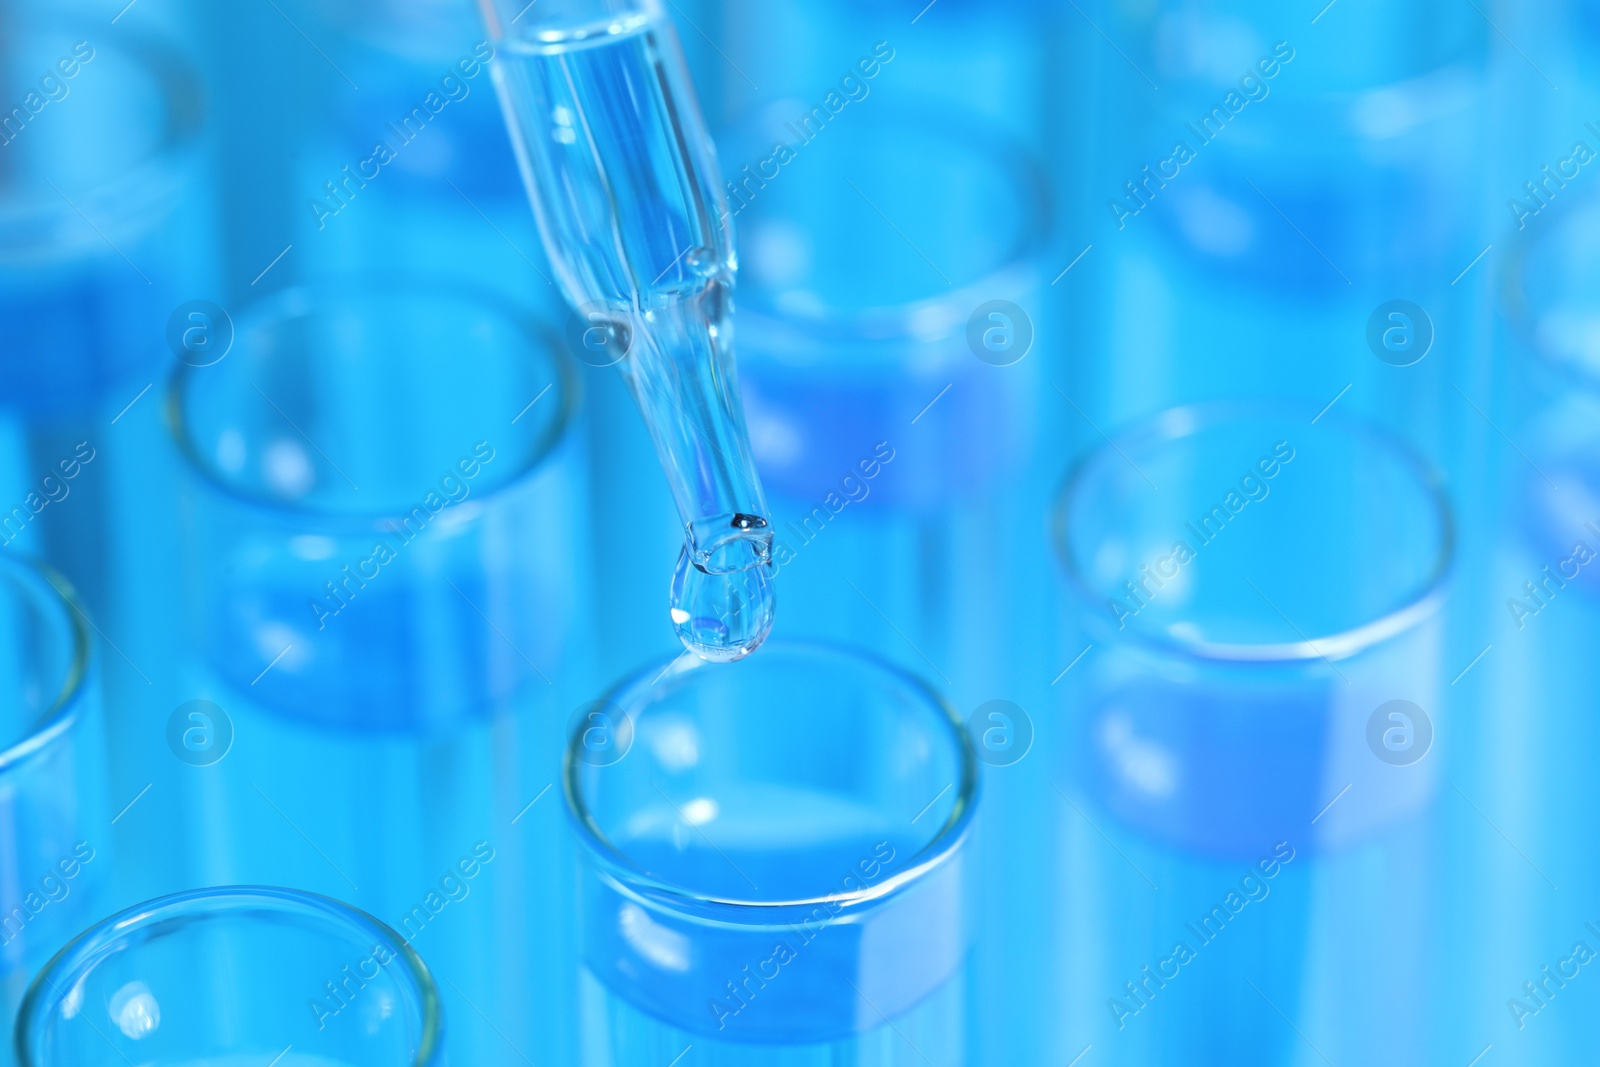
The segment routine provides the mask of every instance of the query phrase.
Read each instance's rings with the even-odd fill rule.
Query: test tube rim
[[[570,19],[560,24],[563,28],[557,31],[535,31],[535,35],[547,41],[552,38],[585,40],[590,37],[602,38],[635,31],[643,24],[668,22],[661,0],[598,0],[602,8],[615,8],[574,20]],[[506,32],[507,26],[522,19],[533,5],[522,6],[520,1],[516,6],[522,10],[508,22],[502,24],[500,4],[496,0],[476,0],[473,6],[477,7],[485,29],[493,43],[520,41],[518,34]],[[529,28],[547,24],[533,18],[526,23]]]
[[[24,728],[23,736],[0,752],[0,775],[45,750],[52,742],[73,728],[82,715],[89,690],[88,681],[92,664],[92,647],[85,615],[74,590],[64,577],[43,562],[13,551],[0,552],[0,569],[20,585],[25,586],[41,605],[48,605],[64,622],[63,632],[72,643],[67,670],[62,686],[50,706],[31,724]]]
[[[562,780],[567,812],[591,858],[598,862],[603,876],[623,893],[653,903],[746,927],[786,923],[788,914],[827,905],[837,918],[868,908],[918,882],[956,856],[967,835],[979,801],[980,783],[978,763],[967,729],[954,707],[924,679],[867,650],[825,641],[783,639],[767,642],[757,656],[785,652],[846,658],[893,679],[921,701],[938,726],[947,727],[953,739],[959,768],[959,783],[950,815],[899,872],[864,889],[779,900],[751,900],[705,893],[657,877],[644,870],[607,838],[582,798],[580,776],[587,764],[572,755],[585,726],[576,723],[564,746]],[[656,661],[627,675],[608,690],[601,702],[625,708],[622,698],[636,690],[642,695],[663,679],[693,671],[714,670],[724,666],[681,653],[662,662]]]
[[[202,78],[188,56],[158,35],[133,31],[110,42],[96,42],[96,48],[109,47],[124,54],[143,69],[168,108],[160,133],[148,150],[113,175],[78,192],[69,204],[61,195],[47,191],[21,201],[0,200],[0,231],[25,223],[43,211],[70,221],[79,220],[79,207],[94,213],[94,205],[108,201],[114,208],[98,213],[102,216],[125,217],[128,213],[125,206],[117,208],[126,190],[148,182],[154,174],[167,185],[182,185],[182,173],[199,160],[209,105]],[[37,247],[19,249],[8,242],[0,242],[0,266],[33,262],[23,256],[46,254],[52,263],[60,253],[60,242],[49,241]],[[49,26],[66,30],[68,36],[76,35],[58,15],[34,11],[20,20],[31,32]],[[82,246],[99,248],[104,237],[92,234],[92,242]]]
[[[417,1052],[409,1067],[434,1067],[441,1062],[442,1006],[436,984],[424,961],[396,931],[363,909],[328,896],[298,889],[259,885],[230,885],[186,890],[157,897],[122,910],[89,926],[56,952],[31,981],[17,1012],[14,1041],[19,1067],[40,1067],[31,1053],[30,1038],[56,1000],[67,994],[48,976],[58,971],[76,976],[121,949],[122,940],[135,932],[176,922],[210,919],[233,912],[271,912],[285,915],[330,917],[339,925],[381,939],[404,964],[417,993],[422,1023]]]
[[[1455,43],[1455,50],[1434,57],[1432,64],[1403,74],[1332,89],[1320,88],[1302,92],[1305,97],[1354,104],[1367,94],[1399,86],[1414,84],[1455,70],[1480,71],[1490,63],[1494,36],[1482,20],[1467,16],[1462,22],[1472,30]],[[1155,68],[1163,84],[1176,87],[1178,99],[1219,97],[1236,83],[1231,74],[1227,78],[1185,76],[1176,72],[1162,71],[1158,64]],[[1150,48],[1134,44],[1129,50],[1149,62],[1156,59]],[[1119,28],[1125,30],[1133,29],[1135,40],[1148,41],[1155,33],[1142,33],[1124,21]],[[1243,73],[1252,74],[1258,69],[1249,65]],[[1260,42],[1263,48],[1271,47],[1264,38]],[[1161,12],[1153,4],[1151,10]],[[1251,23],[1252,30],[1260,28]]]
[[[1526,285],[1529,262],[1547,242],[1555,239],[1568,229],[1564,224],[1572,216],[1585,210],[1600,215],[1600,193],[1590,190],[1573,199],[1556,204],[1547,225],[1518,235],[1501,258],[1503,266],[1499,288],[1502,312],[1523,351],[1533,357],[1534,366],[1564,384],[1575,386],[1589,393],[1600,393],[1600,365],[1589,372],[1568,360],[1555,358],[1538,338],[1533,303],[1530,299]]]
[[[1431,504],[1439,524],[1438,542],[1428,576],[1386,613],[1339,632],[1313,635],[1302,641],[1267,643],[1187,641],[1159,632],[1131,626],[1117,636],[1165,655],[1175,655],[1202,663],[1247,665],[1302,664],[1349,658],[1412,629],[1436,613],[1445,599],[1457,549],[1456,521],[1442,475],[1404,439],[1365,420],[1325,411],[1318,419],[1391,455],[1414,479]],[[1307,406],[1298,400],[1255,397],[1178,406],[1160,411],[1086,451],[1073,462],[1053,500],[1050,519],[1051,541],[1080,607],[1098,608],[1105,596],[1084,574],[1071,541],[1068,524],[1075,496],[1093,465],[1102,460],[1149,443],[1171,444],[1222,424],[1260,419],[1281,420],[1286,412],[1296,412]]]
[[[738,324],[747,332],[797,330],[812,339],[867,338],[875,342],[928,341],[918,316],[937,308],[966,309],[951,320],[944,336],[954,337],[966,328],[969,311],[990,297],[1025,297],[1040,279],[1042,262],[1055,243],[1058,212],[1045,165],[1037,153],[1019,137],[994,128],[976,113],[951,109],[940,101],[921,96],[906,100],[882,103],[868,121],[897,126],[913,123],[947,137],[952,143],[977,144],[976,152],[986,148],[1007,161],[998,170],[1012,177],[1024,211],[1013,246],[997,265],[969,282],[913,300],[803,318],[782,310],[766,300],[749,298],[765,290],[749,283],[739,287]],[[754,139],[771,104],[742,114],[713,133],[720,157],[726,155],[722,150]]]
[[[1268,121],[1283,125],[1323,119],[1330,136],[1376,139],[1355,129],[1354,112],[1375,94],[1396,91],[1424,92],[1441,86],[1447,89],[1464,89],[1448,110],[1429,117],[1423,124],[1459,119],[1469,114],[1481,89],[1476,81],[1489,57],[1488,45],[1490,38],[1486,35],[1480,43],[1464,42],[1456,53],[1441,58],[1431,66],[1394,78],[1359,86],[1305,89],[1282,93],[1290,98],[1289,109],[1300,108],[1313,112],[1277,116]],[[1219,99],[1236,82],[1207,79],[1172,79],[1172,84],[1194,93],[1216,95]],[[1160,112],[1168,119],[1180,122],[1189,117],[1181,106],[1168,100],[1163,105],[1174,109]],[[1327,123],[1325,117],[1331,113],[1334,123]]]
[[[238,321],[307,318],[320,306],[345,304],[349,297],[341,295],[342,287],[389,292],[401,289],[428,296],[451,295],[494,311],[529,342],[529,348],[547,355],[560,394],[561,408],[543,435],[532,444],[516,473],[472,498],[481,504],[518,491],[540,472],[572,430],[582,396],[582,383],[553,330],[541,317],[499,294],[460,280],[412,274],[393,275],[376,274],[353,278],[342,277],[288,288],[245,306]],[[169,377],[164,404],[164,415],[169,435],[191,471],[230,500],[270,515],[296,515],[321,522],[382,531],[399,517],[394,509],[363,510],[305,506],[237,485],[215,467],[188,431],[185,402],[189,382],[212,369],[179,362]]]

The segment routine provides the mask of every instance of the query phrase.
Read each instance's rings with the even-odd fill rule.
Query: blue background
[[[777,635],[850,642],[928,679],[963,717],[993,699],[1021,707],[1034,739],[1021,761],[986,768],[974,863],[974,938],[961,1041],[904,1063],[1573,1064],[1600,1039],[1600,981],[1585,966],[1533,1015],[1507,1007],[1581,940],[1600,950],[1595,701],[1600,586],[1586,572],[1530,617],[1506,605],[1600,519],[1600,310],[1600,165],[1527,192],[1583,142],[1600,154],[1600,18],[1584,4],[1350,0],[1230,4],[1161,0],[683,1],[669,5],[727,178],[771,154],[768,128],[808,114],[879,41],[895,55],[738,217],[740,378],[780,543],[881,440],[895,449],[871,487],[780,569]],[[0,500],[10,507],[81,440],[97,457],[8,549],[43,556],[75,584],[94,622],[107,751],[106,812],[83,816],[116,875],[79,924],[156,895],[202,885],[265,882],[327,892],[395,924],[480,840],[497,856],[414,942],[441,980],[452,1063],[578,1063],[584,1013],[573,958],[576,847],[562,809],[558,756],[568,717],[630,670],[676,652],[664,598],[681,531],[642,422],[617,372],[574,364],[562,391],[572,410],[515,551],[546,560],[534,677],[441,731],[388,732],[296,720],[209,652],[208,559],[194,531],[244,521],[176,448],[163,410],[176,359],[168,321],[186,301],[212,301],[243,331],[276,294],[420,277],[513,305],[555,339],[568,327],[486,72],[333,213],[324,183],[343,178],[484,34],[466,3],[139,0],[40,11],[63,41],[92,41],[97,55],[15,138],[69,207],[37,222],[42,186],[9,167],[0,266]],[[1066,574],[1050,522],[1072,462],[1166,408],[1244,397],[1375,424],[1441,471],[1459,540],[1429,671],[1429,785],[1422,803],[1333,847],[1304,847],[1227,932],[1136,1013],[1125,987],[1271,850],[1239,835],[1176,841],[1117,813],[1092,731],[1089,668],[1106,650]],[[1233,732],[1170,730],[1165,757],[1219,791],[1270,766],[1260,804],[1321,790],[1321,741],[1244,725]],[[174,708],[200,698],[223,707],[235,733],[227,756],[203,768],[175,759],[166,729]],[[991,299],[1020,307],[1032,339],[1022,361],[999,367],[968,342],[968,317]],[[1397,367],[1369,343],[1369,318],[1392,299],[1421,308],[1433,338],[1421,361]],[[5,91],[19,101],[60,48],[7,56]],[[1251,97],[1206,144],[1190,128],[1235,90]],[[1194,157],[1132,201],[1127,186],[1172,157],[1182,139]],[[448,359],[395,358],[407,375],[450,374]],[[393,388],[373,384],[371,412],[396,411]]]

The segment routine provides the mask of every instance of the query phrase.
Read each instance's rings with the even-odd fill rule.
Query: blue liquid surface
[[[846,877],[854,877],[853,885],[877,883],[907,860],[918,844],[915,828],[888,818],[881,810],[821,791],[750,780],[719,785],[714,796],[698,796],[683,802],[669,793],[671,804],[640,811],[622,826],[616,843],[634,862],[661,878],[717,898],[778,900],[847,892]]]
[[[619,893],[608,879],[588,878],[583,898],[585,962],[616,996],[676,1030],[742,1045],[809,1046],[853,1040],[896,1019],[916,1017],[955,986],[968,952],[963,916],[958,861],[951,861],[903,892],[887,891],[892,878],[909,864],[919,843],[903,824],[868,806],[815,789],[735,782],[706,795],[641,810],[623,826],[618,845],[635,863],[665,882],[692,887],[698,895],[720,900],[808,901],[804,904],[714,909],[717,922],[670,904]],[[654,1029],[630,1011],[624,1037]],[[886,895],[865,903],[859,895],[882,886]],[[958,1041],[940,1048],[944,1055],[960,1053]]]

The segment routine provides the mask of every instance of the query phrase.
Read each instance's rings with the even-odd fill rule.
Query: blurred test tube
[[[154,1067],[272,1063],[287,1067],[436,1067],[443,1062],[441,1000],[427,967],[396,932],[369,915],[333,899],[274,887],[235,886],[189,891],[149,901],[98,922],[66,946],[38,976],[19,1015],[16,1043],[23,1067],[96,1067],[137,1062]]]
[[[284,294],[240,316],[233,354],[213,366],[183,368],[174,379],[168,407],[175,436],[198,477],[195,627],[213,669],[279,713],[349,729],[396,731],[448,729],[486,711],[560,660],[568,636],[561,624],[576,599],[578,540],[566,509],[574,489],[573,458],[564,436],[577,400],[555,342],[530,326],[520,311],[446,282],[375,280]]]
[[[718,11],[695,22],[697,32],[686,34],[697,83],[705,86],[711,112],[723,120],[749,113],[758,103],[794,96],[820,101],[828,90],[849,91],[839,85],[861,55],[869,55],[879,42],[896,51],[895,67],[882,83],[949,108],[978,114],[990,128],[1038,150],[1044,148],[1046,116],[1061,104],[1059,88],[1064,75],[1060,58],[1065,28],[1080,16],[1043,0],[1005,0],[999,3],[976,0],[864,0],[774,1],[755,7],[730,0],[718,0]],[[707,38],[715,41],[715,49],[702,45]]]
[[[172,751],[153,754],[166,784],[160,801],[183,832],[149,851],[146,874],[180,884],[263,881],[346,895],[426,945],[447,986],[492,1019],[468,1010],[449,1040],[463,1058],[484,1062],[538,1037],[555,1048],[571,994],[558,916],[570,891],[551,858],[563,855],[557,807],[544,798],[557,779],[563,710],[592,689],[580,636],[587,632],[586,476],[573,379],[555,340],[521,309],[450,280],[397,276],[285,291],[239,313],[233,350],[214,364],[181,368],[166,397],[172,430],[187,467],[181,504],[186,550],[186,645],[176,717],[192,704],[214,732],[165,738]]]
[[[753,447],[774,510],[774,558],[786,592],[781,632],[850,638],[936,680],[966,711],[996,697],[1042,707],[1025,679],[1047,681],[1060,667],[1042,633],[1050,613],[1049,584],[1038,579],[1048,551],[1042,536],[1019,539],[1018,531],[1039,532],[1056,472],[1046,460],[1068,404],[1050,386],[1052,366],[1069,355],[1056,345],[1041,270],[1053,233],[1053,203],[1042,168],[1026,145],[988,117],[891,87],[914,50],[908,44],[857,53],[836,99],[795,97],[772,103],[718,135],[738,235],[742,272],[738,320],[742,382]],[[1046,765],[1040,758],[1003,774],[989,792],[991,819],[979,872],[983,932],[976,942],[983,1058],[1030,1060],[1056,1055],[1056,1028],[1011,1025],[1022,1003],[1046,1012],[1056,987],[1037,930],[1057,910],[1034,820]]]
[[[1463,412],[1443,368],[1462,376],[1488,359],[1482,332],[1471,328],[1483,300],[1485,271],[1467,272],[1494,237],[1489,217],[1477,209],[1485,143],[1481,114],[1490,28],[1471,6],[1418,1],[1383,5],[1334,5],[1314,21],[1272,6],[1174,2],[1104,5],[1105,31],[1123,50],[1100,49],[1094,211],[1081,224],[1103,258],[1072,295],[1087,312],[1078,319],[1108,357],[1083,372],[1115,419],[1174,405],[1267,391],[1325,405],[1349,385],[1343,403],[1389,426],[1440,460],[1461,450],[1448,447]],[[1406,301],[1407,327],[1391,331],[1390,301]]]
[[[0,1005],[11,1018],[30,976],[66,940],[107,905],[112,864],[111,825],[117,813],[107,809],[100,682],[86,617],[61,578],[12,551],[0,552],[0,683],[7,711],[5,750],[0,753],[0,969]],[[12,1063],[10,1042],[0,1060]]]
[[[1084,955],[1086,982],[1102,984],[1114,1010],[1096,1023],[1135,1034],[1117,1044],[1133,1063],[1178,1055],[1165,1042],[1200,1041],[1218,1064],[1260,1049],[1259,1000],[1238,977],[1219,983],[1177,977],[1218,963],[1173,957],[1175,937],[1197,956],[1222,956],[1293,1017],[1347,1018],[1374,1007],[1357,987],[1320,988],[1328,1016],[1320,1016],[1304,975],[1319,968],[1383,970],[1385,1004],[1420,995],[1406,964],[1424,957],[1425,917],[1399,914],[1391,896],[1373,909],[1344,906],[1341,887],[1371,863],[1382,863],[1405,900],[1424,900],[1416,857],[1418,820],[1435,794],[1441,756],[1434,744],[1444,720],[1440,612],[1455,545],[1452,515],[1434,474],[1400,442],[1367,425],[1292,403],[1239,402],[1171,410],[1092,453],[1073,468],[1054,517],[1084,646],[1082,663],[1063,684],[1072,716],[1066,758],[1081,819],[1109,834],[1124,854],[1094,861],[1102,876],[1127,886],[1127,902],[1106,901],[1111,941]],[[1411,1027],[1313,1036],[1313,1042],[1400,1042],[1421,1040]],[[1327,913],[1312,912],[1309,888],[1329,885]],[[1200,919],[1226,892],[1233,895],[1220,921]],[[1245,916],[1231,903],[1259,892],[1262,903]],[[1081,846],[1098,854],[1105,841],[1090,832]],[[1149,983],[1141,995],[1123,988],[1125,978]],[[1158,981],[1139,975],[1146,964],[1159,969]],[[1296,1038],[1285,1031],[1282,1057]]]
[[[59,14],[18,19],[8,26],[0,59],[0,347],[0,507],[4,542],[41,555],[62,570],[114,630],[109,573],[121,548],[108,535],[130,497],[158,492],[159,474],[146,465],[153,424],[119,417],[154,379],[167,352],[162,340],[175,307],[196,295],[212,264],[210,216],[200,152],[204,108],[195,71],[179,53],[152,39],[96,22],[89,27]]]
[[[846,574],[932,657],[950,657],[970,634],[949,632],[943,623],[965,617],[954,605],[960,516],[1003,517],[971,504],[1016,483],[1029,461],[1041,373],[1036,337],[1038,258],[1050,231],[1049,203],[1038,167],[1025,149],[970,118],[927,107],[902,107],[868,97],[832,120],[792,100],[775,104],[722,137],[746,277],[738,323],[745,356],[742,373],[756,458],[777,502],[774,555],[781,572]],[[793,583],[794,623],[812,632],[842,632],[860,605],[841,581]]]
[[[1514,900],[1541,899],[1547,905],[1523,910],[1453,967],[1453,997],[1497,996],[1506,975],[1544,945],[1568,943],[1590,918],[1579,904],[1600,889],[1600,868],[1591,849],[1572,850],[1567,843],[1594,833],[1594,810],[1586,795],[1589,769],[1600,754],[1593,699],[1600,681],[1590,649],[1600,623],[1600,433],[1600,197],[1582,187],[1564,191],[1519,234],[1500,263],[1505,375],[1492,394],[1508,443],[1487,457],[1483,468],[1485,555],[1474,596],[1473,631],[1481,656],[1467,686],[1484,708],[1466,745],[1461,783],[1484,813],[1462,812],[1466,825],[1489,816],[1523,854],[1511,865],[1490,840],[1462,850],[1461,864],[1471,869],[1475,897],[1458,908],[1488,914]],[[1546,1027],[1516,1031],[1521,1055],[1554,1062],[1582,1055],[1592,1022],[1585,1013],[1561,1013]],[[1538,1007],[1523,994],[1513,1003]]]
[[[543,312],[561,304],[543,257],[489,73],[496,54],[472,0],[434,0],[413,4],[313,0],[315,24],[332,60],[359,90],[340,79],[331,82],[325,119],[302,128],[290,188],[296,263],[286,266],[286,278],[331,279],[367,269],[441,272],[506,291]]]
[[[1600,199],[1591,192],[1563,203],[1518,241],[1507,257],[1502,296],[1510,333],[1511,371],[1527,395],[1525,423],[1516,437],[1530,450],[1526,459],[1509,467],[1518,531],[1541,557],[1568,558],[1574,539],[1586,536],[1586,523],[1600,522],[1600,439],[1596,418],[1600,411],[1600,299],[1594,295],[1600,276]],[[1589,589],[1596,588],[1594,578],[1579,567],[1563,577]]]

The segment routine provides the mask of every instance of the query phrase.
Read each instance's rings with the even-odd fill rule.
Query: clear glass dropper
[[[498,56],[491,67],[544,243],[564,293],[585,326],[582,357],[591,363],[618,363],[646,421],[684,526],[686,542],[671,583],[671,618],[684,645],[706,659],[735,660],[753,652],[771,629],[775,607],[769,567],[772,531],[749,444],[737,383],[732,342],[732,292],[737,263],[715,155],[692,92],[677,37],[656,0],[536,0],[479,0]]]

